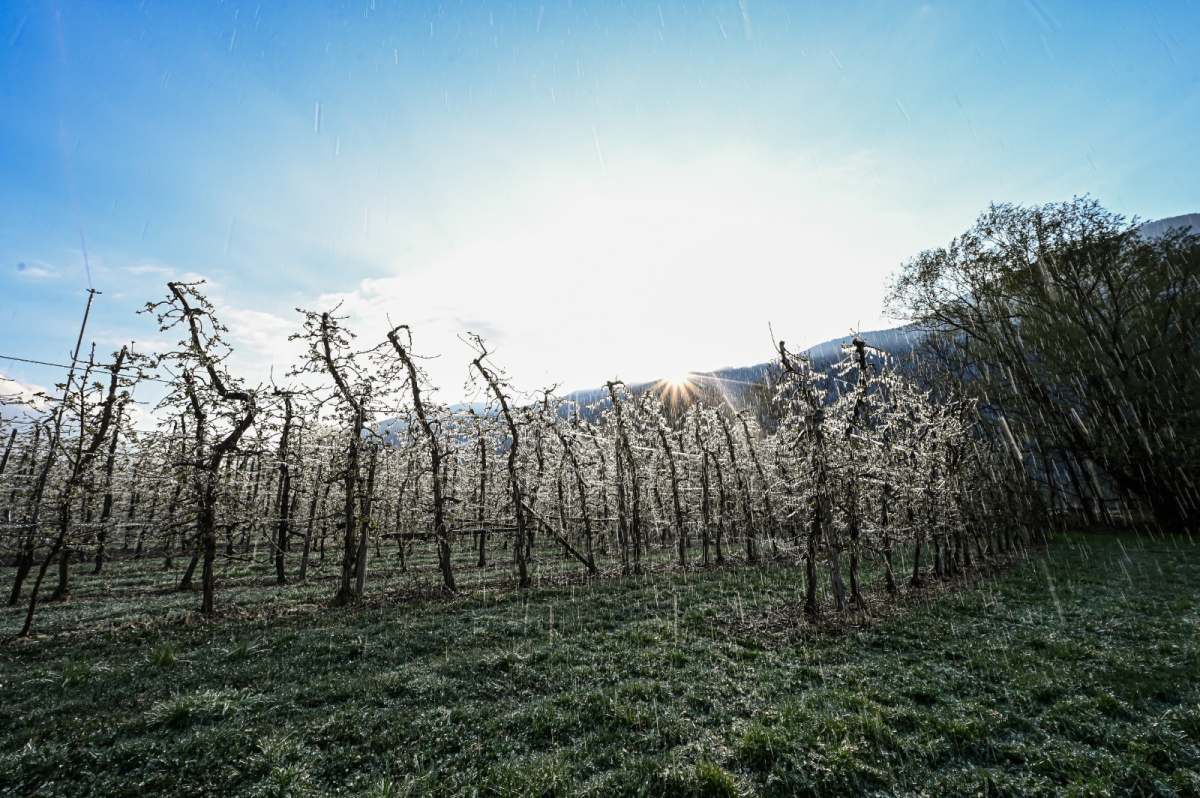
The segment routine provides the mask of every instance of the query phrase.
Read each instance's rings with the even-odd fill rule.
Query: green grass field
[[[788,628],[802,573],[787,565],[647,576],[503,593],[478,590],[450,600],[381,599],[350,610],[303,609],[305,585],[285,588],[298,611],[276,617],[184,624],[197,597],[164,593],[160,604],[111,599],[108,610],[69,620],[71,602],[49,610],[44,628],[120,627],[129,616],[131,628],[60,636],[0,647],[0,793],[7,795],[735,795],[955,794],[970,795],[1200,795],[1200,546],[1179,538],[1095,537],[1060,541],[999,577],[918,603],[904,615],[887,608],[867,629],[846,622],[840,634]],[[147,623],[146,613],[174,614],[171,624]]]

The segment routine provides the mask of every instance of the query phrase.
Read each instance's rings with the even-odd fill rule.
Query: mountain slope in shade
[[[1176,228],[1191,227],[1191,233],[1200,235],[1200,214],[1192,213],[1143,223],[1138,229],[1140,234],[1147,239],[1159,236],[1168,231]]]
[[[765,382],[773,361],[768,361],[749,366],[724,368],[708,372],[692,372],[689,377],[698,385],[718,387],[735,403],[741,400],[748,386]],[[894,328],[862,332],[861,336],[871,346],[884,351],[895,357],[901,357],[911,352],[920,339],[921,333],[907,325]],[[808,356],[816,370],[827,369],[843,357],[842,347],[850,344],[853,339],[852,332],[842,337],[831,339],[798,351],[793,344],[789,344],[789,350]],[[1140,234],[1147,238],[1157,237],[1170,230],[1183,227],[1191,227],[1193,233],[1200,234],[1200,214],[1193,213],[1146,222],[1139,227]],[[608,390],[602,387],[575,391],[562,398],[579,404],[580,409],[596,405],[598,410],[608,404]],[[628,384],[628,389],[635,394],[654,388],[662,383],[656,381]]]
[[[921,335],[909,325],[889,329],[863,332],[862,336],[867,343],[894,356],[902,356],[911,352]],[[770,362],[747,367],[728,368],[694,375],[700,382],[707,379],[722,383],[730,394],[741,395],[738,386],[764,381]],[[1200,213],[1192,213],[1146,222],[1139,227],[1140,234],[1147,238],[1157,237],[1173,229],[1190,227],[1193,234],[1200,234]],[[815,368],[825,369],[842,358],[842,347],[851,344],[853,333],[845,336],[820,343],[805,349]],[[648,383],[635,388],[644,389],[654,383]],[[604,393],[592,391],[579,393]]]
[[[689,377],[697,385],[718,388],[735,403],[741,400],[748,386],[764,383],[774,361],[767,361],[750,366],[725,368],[707,372],[690,372]],[[859,333],[870,346],[883,350],[894,356],[901,356],[911,351],[919,339],[919,334],[908,326]],[[832,339],[798,351],[789,343],[788,350],[801,354],[807,354],[816,369],[826,369],[843,358],[842,347],[850,344],[854,336],[849,332],[845,337]],[[568,394],[563,398],[577,403],[582,407],[607,404],[608,392],[604,387],[577,391]],[[660,382],[651,381],[627,385],[634,394],[656,387]]]
[[[689,377],[695,384],[719,387],[734,402],[740,401],[747,387],[765,382],[774,361],[767,361],[750,366],[732,367],[706,372],[690,372]],[[898,357],[910,352],[918,340],[919,334],[907,326],[860,333],[868,344]],[[853,334],[849,333],[845,337],[828,340],[804,350],[796,351],[790,343],[789,351],[808,356],[816,369],[827,369],[843,357],[842,348],[853,340]],[[598,405],[597,410],[607,406],[610,398],[606,387],[579,390],[566,394],[563,399],[576,404],[582,409]],[[488,415],[488,402],[478,401],[471,403],[456,403],[449,408],[453,412],[462,412],[470,409],[481,415]],[[627,384],[628,391],[638,394],[662,384],[660,380]],[[390,420],[383,425],[394,432],[403,429],[405,424],[398,420]],[[594,411],[582,413],[587,418],[594,418]]]

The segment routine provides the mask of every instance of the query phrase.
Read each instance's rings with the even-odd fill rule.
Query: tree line
[[[161,560],[167,568],[182,566],[178,588],[199,591],[201,612],[216,613],[219,562],[258,558],[272,563],[276,582],[309,580],[317,568],[333,572],[332,604],[359,601],[377,567],[434,568],[443,591],[456,592],[464,569],[529,588],[536,568],[552,564],[561,573],[637,575],[653,568],[702,568],[783,560],[804,563],[804,611],[818,613],[822,580],[836,611],[865,608],[864,562],[878,563],[886,591],[955,575],[993,556],[1042,540],[1048,506],[1022,447],[964,382],[919,376],[857,335],[832,369],[820,368],[779,341],[765,394],[771,423],[712,392],[660,384],[636,393],[617,380],[605,384],[605,401],[585,409],[547,389],[524,393],[513,386],[482,337],[469,336],[472,404],[448,406],[431,385],[409,327],[397,326],[373,347],[361,347],[336,311],[303,312],[295,335],[305,353],[288,375],[289,387],[251,385],[229,371],[226,330],[198,283],[172,282],[165,297],[145,308],[180,343],[168,351],[140,355],[124,348],[103,362],[81,355],[83,328],[67,379],[21,421],[9,415],[0,466],[0,554],[15,566],[7,603],[29,608],[20,634],[29,634],[40,598],[69,596],[74,566],[100,574],[114,556]],[[152,379],[167,383],[151,429],[134,428],[129,416],[138,385]]]
[[[1086,197],[1040,206],[993,205],[947,247],[925,251],[905,264],[891,286],[889,301],[895,315],[907,318],[925,334],[920,355],[939,373],[939,385],[977,402],[983,419],[994,428],[1037,479],[1052,506],[1077,510],[1090,524],[1148,519],[1165,531],[1195,533],[1200,524],[1200,239],[1187,226],[1148,236],[1138,221],[1105,210],[1096,200]]]

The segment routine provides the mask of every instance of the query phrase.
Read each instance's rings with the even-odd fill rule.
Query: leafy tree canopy
[[[1099,469],[1108,489],[1145,504],[1161,524],[1195,529],[1200,523],[1200,357],[1196,334],[1200,319],[1200,238],[1185,227],[1153,238],[1142,235],[1136,221],[1110,212],[1090,197],[1032,207],[992,204],[972,227],[945,247],[926,251],[906,262],[890,287],[889,312],[914,322],[929,333],[923,348],[975,394],[1016,444],[1085,474]]]

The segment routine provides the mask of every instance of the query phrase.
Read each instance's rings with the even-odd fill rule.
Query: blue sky
[[[82,241],[98,297],[90,333],[103,351],[132,339],[153,347],[158,333],[137,307],[164,295],[166,279],[203,275],[239,350],[235,366],[254,381],[285,371],[294,355],[285,337],[300,326],[295,306],[323,310],[341,302],[364,345],[380,341],[389,321],[413,325],[417,350],[442,356],[430,368],[449,399],[459,395],[471,353],[455,336],[469,330],[487,335],[520,387],[588,387],[617,376],[632,380],[766,360],[772,354],[769,330],[798,345],[888,324],[880,307],[886,280],[904,260],[965,230],[989,202],[1043,203],[1089,193],[1114,212],[1154,219],[1200,210],[1200,4],[1079,2],[873,3],[662,2],[453,3],[46,2],[0,3],[0,354],[62,362],[71,348],[88,284]],[[51,384],[54,371],[0,360],[0,373],[31,384]]]

